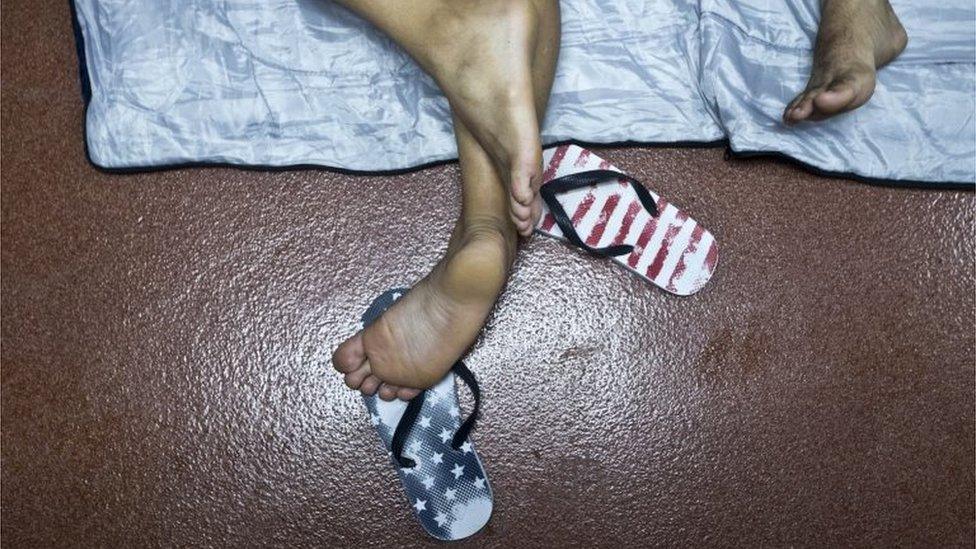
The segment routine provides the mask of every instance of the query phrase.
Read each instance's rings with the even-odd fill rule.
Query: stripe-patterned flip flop
[[[564,145],[543,150],[543,160],[546,167],[540,192],[543,202],[543,211],[536,231],[568,242],[598,256],[609,257],[632,272],[666,291],[679,295],[690,295],[701,289],[711,277],[717,263],[718,248],[713,235],[685,213],[590,151],[575,145]]]
[[[480,401],[480,393],[475,377],[459,360],[444,379],[409,402],[398,400],[386,402],[376,396],[363,397],[372,422],[397,471],[415,516],[427,533],[440,540],[457,540],[473,535],[489,521],[493,506],[492,491],[482,464],[468,436],[477,417]],[[364,327],[373,322],[401,296],[406,293],[406,288],[387,291],[374,300],[362,318]],[[461,378],[473,393],[475,403],[471,414],[462,423],[455,386],[455,377]]]

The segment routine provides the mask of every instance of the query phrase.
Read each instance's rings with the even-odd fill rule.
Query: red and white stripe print
[[[717,264],[717,246],[713,235],[677,207],[650,191],[658,207],[660,216],[654,219],[644,209],[629,183],[617,180],[565,192],[557,196],[569,216],[581,239],[592,247],[603,247],[616,244],[629,244],[635,247],[631,254],[613,258],[613,260],[665,290],[678,295],[690,295],[701,289],[710,278]],[[621,171],[591,152],[575,145],[564,145],[543,150],[544,182],[573,173],[596,169]],[[562,240],[563,234],[544,204],[542,217],[535,230]]]

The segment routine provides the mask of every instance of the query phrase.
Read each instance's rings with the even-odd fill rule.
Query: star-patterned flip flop
[[[468,436],[477,415],[480,396],[476,382],[470,371],[459,361],[441,381],[408,403],[398,399],[388,402],[374,396],[364,398],[371,420],[396,469],[416,518],[429,535],[441,540],[456,540],[468,537],[479,531],[489,521],[493,506],[492,491],[482,464]],[[363,325],[368,326],[408,290],[395,288],[377,297],[362,318]],[[462,423],[454,377],[459,377],[468,385],[475,397],[474,412]]]

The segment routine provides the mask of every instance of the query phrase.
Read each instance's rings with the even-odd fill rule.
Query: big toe
[[[874,78],[873,73],[867,74],[853,73],[835,80],[823,91],[815,96],[813,101],[817,114],[823,117],[831,116],[858,108],[866,102],[872,94],[874,89]]]
[[[813,114],[814,109],[813,102],[813,97],[816,91],[807,90],[800,94],[790,102],[784,112],[784,121],[790,124],[794,124],[807,119]]]
[[[358,369],[364,362],[366,357],[362,339],[362,332],[359,332],[339,345],[334,352],[332,359],[334,368],[341,373],[348,374]]]

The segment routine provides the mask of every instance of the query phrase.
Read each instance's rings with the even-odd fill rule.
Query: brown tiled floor
[[[974,533],[974,208],[973,194],[890,189],[819,178],[771,161],[724,161],[720,149],[604,149],[600,153],[687,209],[716,233],[723,247],[714,281],[696,297],[678,299],[554,241],[537,238],[523,247],[508,289],[468,361],[484,383],[484,412],[475,436],[494,485],[497,507],[488,528],[468,543],[488,547],[645,546],[972,546]],[[362,308],[382,289],[415,281],[439,257],[458,207],[457,167],[451,165],[397,177],[353,177],[318,171],[259,172],[228,169],[190,169],[138,175],[100,174],[84,160],[82,114],[67,3],[6,2],[2,16],[2,147],[2,537],[8,546],[249,546],[388,547],[429,545],[406,505],[359,402],[329,369],[330,348],[353,331]]]

